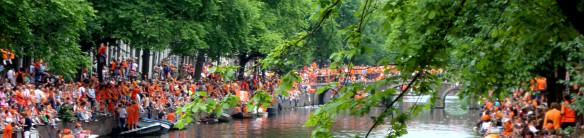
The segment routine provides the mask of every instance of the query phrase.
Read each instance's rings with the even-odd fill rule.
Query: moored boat
[[[253,118],[253,114],[251,113],[238,112],[236,113],[235,113],[231,115],[233,117],[231,118],[240,119]]]
[[[228,114],[225,114],[221,115],[218,119],[218,121],[221,123],[227,122],[231,122],[232,121],[232,117]]]
[[[129,130],[121,132],[120,135],[135,136],[154,135],[159,134],[163,134],[167,132],[170,128],[170,126],[168,125],[156,122],[154,122],[138,121],[137,124],[139,128]]]
[[[268,115],[268,112],[259,112],[255,114],[258,116],[256,117],[268,117],[269,113]]]
[[[276,108],[268,107],[266,110],[269,115],[273,115],[276,114],[277,111]]]
[[[175,123],[169,121],[163,120],[159,120],[147,118],[140,118],[140,121],[149,122],[156,122],[167,125],[170,127],[170,130],[173,130],[177,128],[174,128],[174,125]]]

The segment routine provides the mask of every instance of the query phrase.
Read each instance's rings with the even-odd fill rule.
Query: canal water
[[[311,129],[303,126],[311,112],[318,107],[306,107],[304,108],[299,108],[284,110],[278,114],[265,118],[261,118],[241,120],[235,120],[230,123],[215,124],[209,125],[203,124],[191,125],[187,129],[179,131],[173,131],[167,134],[160,136],[149,136],[153,138],[236,138],[297,138],[310,137]],[[477,137],[472,130],[473,126],[477,119],[477,111],[467,110],[460,106],[463,106],[455,96],[446,98],[446,109],[428,109],[411,119],[408,123],[408,133],[402,138],[424,138],[428,137],[435,138],[468,138]],[[362,138],[372,124],[369,116],[359,117],[355,117],[347,115],[340,115],[332,130],[335,137],[355,137],[356,134]],[[405,109],[415,104],[416,101],[423,102],[429,97],[415,97],[405,97],[404,102],[400,103],[399,107]],[[372,132],[372,137],[384,137],[387,133],[390,127],[389,125],[381,125]],[[372,111],[372,115],[379,114],[381,108]]]

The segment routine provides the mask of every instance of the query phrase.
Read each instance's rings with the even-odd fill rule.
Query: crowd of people
[[[173,112],[174,108],[178,107],[190,102],[191,98],[186,98],[198,91],[207,91],[208,95],[202,97],[219,99],[228,93],[247,96],[242,96],[242,104],[251,96],[251,92],[260,88],[265,88],[272,92],[278,79],[276,76],[270,76],[250,75],[244,79],[227,82],[222,80],[218,73],[209,73],[210,65],[205,65],[202,78],[198,81],[192,79],[193,67],[187,64],[181,66],[183,72],[188,75],[182,76],[178,75],[179,70],[174,68],[174,64],[163,62],[155,67],[155,74],[150,78],[137,78],[137,63],[131,60],[113,61],[108,66],[104,81],[99,81],[96,74],[83,69],[83,74],[80,81],[65,81],[59,76],[54,76],[45,71],[47,65],[38,60],[29,71],[22,69],[17,70],[9,69],[1,81],[0,96],[0,128],[3,128],[5,137],[9,137],[15,129],[22,129],[26,136],[34,126],[47,125],[57,127],[57,123],[63,120],[77,122],[83,122],[98,121],[99,116],[113,116],[118,127],[126,129],[136,128],[139,117],[144,117],[167,120],[172,122],[176,121],[177,116]],[[71,135],[75,136],[86,135],[87,131],[79,131],[80,125],[72,130],[67,128],[60,131],[63,136]],[[240,94],[244,91],[249,91],[244,94]]]
[[[82,129],[81,122],[99,121],[100,117],[114,117],[116,127],[127,129],[137,128],[136,124],[140,117],[167,120],[173,122],[181,115],[174,115],[174,109],[190,102],[192,98],[186,98],[199,91],[207,91],[207,95],[200,97],[219,99],[229,93],[239,96],[241,100],[239,106],[245,110],[245,104],[255,91],[261,88],[275,96],[274,90],[279,82],[279,76],[273,73],[249,72],[234,81],[224,81],[219,73],[211,73],[212,64],[204,64],[200,80],[194,80],[194,67],[190,64],[178,65],[170,60],[166,59],[153,66],[153,76],[140,75],[137,61],[133,59],[117,60],[113,59],[103,66],[101,73],[95,73],[99,69],[94,67],[90,70],[84,67],[79,81],[65,81],[61,76],[50,74],[47,70],[48,65],[39,59],[34,61],[28,69],[20,68],[8,68],[0,82],[0,126],[4,131],[4,137],[11,137],[12,132],[16,130],[23,130],[26,136],[36,126],[51,126],[57,128],[58,122],[63,121],[78,122],[74,128],[65,128],[59,131],[62,137],[86,135],[91,132]],[[316,88],[311,87],[317,83],[366,81],[378,80],[386,77],[385,69],[392,68],[388,66],[371,67],[363,66],[333,70],[326,68],[320,68],[315,63],[302,69],[298,73],[302,78],[302,82],[294,84],[294,88],[289,95],[290,100],[301,98],[302,93],[314,93]],[[4,58],[7,64],[11,64],[9,51],[1,50],[8,57]],[[97,53],[103,57],[103,46]],[[343,72],[351,75],[338,76]],[[104,59],[98,59],[100,63],[104,63]],[[104,75],[100,79],[98,75]]]
[[[561,101],[555,102],[548,104],[548,99],[544,96],[545,84],[545,78],[536,78],[534,83],[529,90],[519,89],[515,90],[512,95],[503,99],[495,99],[483,98],[484,103],[480,115],[480,120],[477,124],[478,131],[486,137],[492,138],[499,137],[511,138],[520,137],[546,137],[550,138],[557,137],[562,137],[567,128],[577,129],[576,123],[577,119],[577,113],[569,106],[575,99],[569,95],[565,95]],[[573,132],[568,135],[573,136]]]

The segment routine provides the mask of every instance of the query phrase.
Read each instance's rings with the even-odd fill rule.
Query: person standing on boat
[[[126,121],[127,115],[127,114],[126,110],[122,104],[121,104],[119,105],[118,106],[117,112],[119,121],[119,127],[121,128],[125,128]]]
[[[126,109],[128,114],[127,113],[128,125],[129,129],[133,129],[137,128],[136,123],[138,122],[139,118],[139,106],[134,100],[131,105]]]

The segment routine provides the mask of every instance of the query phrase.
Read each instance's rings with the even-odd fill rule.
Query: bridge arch
[[[458,92],[459,88],[459,87],[454,84],[450,83],[442,83],[441,87],[438,91],[437,89],[437,96],[439,96],[433,104],[434,104],[433,107],[436,108],[441,109],[445,108],[445,106],[446,96],[447,96],[453,93],[455,94]]]
[[[437,91],[439,96],[436,100],[433,107],[436,108],[441,109],[445,108],[446,95],[447,96],[451,94],[457,94],[460,89],[460,87],[454,84],[449,84],[447,85],[451,88],[448,88],[442,91]],[[476,99],[471,99],[469,105],[468,103],[468,108],[471,109],[477,109],[479,108],[479,104],[477,103]],[[443,83],[444,86],[447,83]]]

